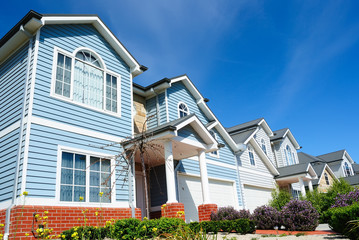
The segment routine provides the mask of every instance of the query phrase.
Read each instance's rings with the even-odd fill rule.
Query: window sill
[[[101,109],[95,108],[85,104],[79,103],[74,101],[69,98],[64,97],[51,93],[50,95],[51,97],[56,99],[59,100],[76,105],[90,110],[98,112],[109,115],[119,118],[121,118],[121,114],[120,113],[116,113]]]

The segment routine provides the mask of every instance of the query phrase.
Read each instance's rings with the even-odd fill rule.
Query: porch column
[[[166,175],[167,193],[167,203],[177,203],[176,194],[175,178],[174,167],[173,159],[172,146],[172,141],[169,140],[164,143],[165,166]]]
[[[207,170],[206,162],[205,153],[202,149],[200,152],[199,150],[199,156],[198,154],[200,168],[200,172],[201,184],[202,190],[203,204],[207,204],[210,203],[209,188],[209,184]]]
[[[299,178],[299,183],[301,191],[302,196],[305,197],[306,195],[304,182],[302,178]]]
[[[309,191],[312,192],[313,192],[313,187],[312,180],[309,180],[308,183]]]

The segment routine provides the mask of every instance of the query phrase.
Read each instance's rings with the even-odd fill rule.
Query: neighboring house
[[[226,129],[236,143],[243,146],[243,151],[237,153],[236,156],[238,163],[239,176],[243,185],[243,193],[244,207],[252,211],[259,206],[267,204],[271,197],[272,190],[275,189],[275,182],[274,177],[280,174],[279,173],[276,168],[274,155],[271,148],[270,137],[274,135],[266,121],[262,118],[255,120],[234,126]]]
[[[359,174],[358,164],[355,163],[350,156],[346,150],[340,150],[333,152],[329,153],[317,156],[317,157],[327,163],[330,168],[332,169],[334,173],[337,178],[345,178],[343,179],[347,181],[352,185],[359,185],[359,177],[358,172]]]
[[[280,187],[292,192],[294,196],[298,196],[300,192],[305,196],[305,182],[311,183],[317,176],[314,170],[310,164],[298,164],[298,158],[296,150],[300,148],[297,142],[289,129],[284,129],[273,132],[263,118],[262,118],[234,126],[226,129],[237,144],[241,145],[244,150],[236,154],[240,178],[243,185],[243,197],[244,207],[252,211],[257,207],[268,203],[271,199],[271,193],[276,184]]]
[[[318,177],[318,179],[314,179],[312,183],[313,187],[317,188],[319,192],[327,192],[328,188],[333,185],[333,182],[338,179],[333,172],[326,162],[323,161],[323,160],[309,154],[303,152],[299,152],[301,153],[298,153],[299,162],[302,163],[310,163],[315,171]]]

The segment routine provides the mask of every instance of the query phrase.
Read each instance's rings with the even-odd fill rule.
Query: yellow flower
[[[48,219],[48,216],[44,216],[43,218],[44,220]]]
[[[156,230],[158,229],[154,227],[152,230],[154,232],[158,231]]]
[[[36,219],[39,218],[39,214],[36,214],[35,217]]]
[[[143,229],[146,229],[146,226],[144,224]]]
[[[0,227],[4,227],[4,224],[0,224]]]
[[[64,240],[66,237],[65,235],[61,235],[61,236]]]
[[[80,201],[83,201],[84,199],[81,195],[79,198]]]
[[[96,210],[95,215],[98,216],[98,212]]]
[[[27,190],[26,192],[25,190],[22,194],[25,196],[29,195],[28,194]]]
[[[143,220],[147,220],[149,218],[145,217],[144,216]]]
[[[102,197],[103,193],[104,192],[99,192],[99,196]]]
[[[44,214],[48,214],[48,211],[44,211]]]
[[[47,223],[48,222],[43,222],[43,225],[46,225]]]

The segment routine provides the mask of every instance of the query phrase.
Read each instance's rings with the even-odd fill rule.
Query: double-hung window
[[[256,165],[255,162],[254,153],[252,148],[250,147],[248,147],[248,152],[250,163],[250,165],[255,166]]]
[[[186,104],[181,102],[178,105],[178,114],[179,118],[185,117],[185,116],[189,115],[189,110]]]
[[[120,96],[119,91],[120,77],[106,69],[103,63],[96,54],[88,50],[81,50],[73,54],[65,53],[61,51],[57,51],[56,59],[57,57],[54,84],[54,94],[84,106],[113,113],[119,113],[120,108],[119,103]]]
[[[61,164],[60,187],[60,201],[73,202],[77,202],[81,201],[88,202],[111,202],[111,188],[112,184],[111,177],[111,160],[107,158],[102,158],[95,156],[74,153],[65,151],[61,153]],[[103,193],[101,198],[100,192]]]

